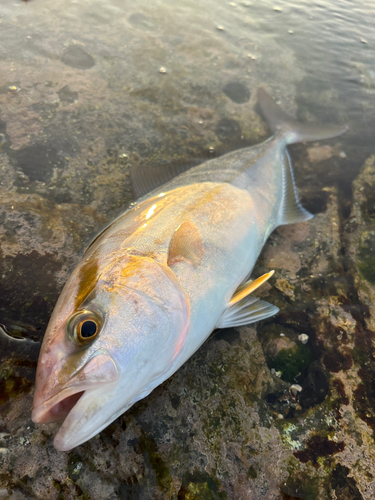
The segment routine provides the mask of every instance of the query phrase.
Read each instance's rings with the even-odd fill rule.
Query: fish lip
[[[95,388],[101,388],[105,385],[111,385],[119,380],[119,371],[116,363],[105,349],[100,349],[94,353],[80,370],[55,394],[38,405],[37,407],[33,408],[31,417],[33,422],[37,424],[49,423],[54,421],[65,420],[76,404],[77,404],[78,400],[73,405],[65,416],[61,418],[48,419],[50,411],[59,403],[71,396],[80,392],[84,393]],[[79,377],[94,359],[99,356],[105,356],[106,362],[110,362],[113,366],[111,367],[113,376],[108,379],[100,381],[96,380],[80,381]]]
[[[64,452],[69,451],[74,448],[89,440],[98,434],[112,422],[115,418],[127,410],[122,407],[115,412],[115,416],[112,414],[107,416],[107,418],[100,422],[98,426],[91,428],[89,432],[84,432],[81,428],[72,432],[72,426],[70,425],[69,418],[77,417],[82,409],[80,406],[80,402],[85,405],[85,400],[84,395],[92,399],[92,396],[100,397],[103,387],[86,391],[85,391],[82,396],[77,402],[72,408],[62,424],[54,438],[53,443],[56,450]],[[115,388],[113,383],[107,390],[108,393]]]

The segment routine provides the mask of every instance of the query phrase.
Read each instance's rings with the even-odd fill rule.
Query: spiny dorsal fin
[[[133,190],[135,197],[138,198],[164,184],[176,177],[180,174],[191,168],[192,164],[190,163],[185,164],[176,162],[176,163],[156,165],[139,165],[131,166],[130,171]],[[195,162],[194,165],[200,162]]]
[[[238,302],[261,286],[265,282],[272,277],[275,271],[273,270],[267,273],[266,273],[255,280],[250,280],[246,282],[239,286],[227,305],[231,306]]]
[[[168,258],[167,264],[170,266],[183,259],[190,261],[194,267],[198,266],[203,256],[203,245],[200,233],[196,225],[191,221],[189,220],[182,223],[176,230],[169,245]]]

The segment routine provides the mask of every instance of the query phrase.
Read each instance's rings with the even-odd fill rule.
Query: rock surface
[[[255,110],[255,89],[278,74],[277,96],[283,96],[283,106],[293,113],[293,102],[306,103],[307,81],[294,63],[292,52],[280,52],[274,41],[261,50],[248,31],[252,21],[245,4],[218,6],[215,12],[219,22],[207,26],[208,11],[193,15],[187,1],[174,16],[160,3],[153,9],[148,2],[122,2],[121,6],[90,11],[86,2],[65,1],[66,13],[62,15],[56,2],[40,1],[40,11],[30,9],[39,3],[32,1],[1,23],[2,38],[21,41],[5,53],[0,46],[0,391],[0,499],[77,499],[276,500],[303,499],[372,500],[375,496],[375,276],[375,157],[370,157],[360,171],[349,154],[343,154],[341,139],[291,149],[304,205],[316,215],[311,221],[279,228],[270,238],[254,271],[254,277],[275,268],[275,277],[258,292],[281,310],[279,315],[255,327],[216,331],[196,354],[172,377],[89,442],[67,453],[56,452],[51,443],[58,424],[36,427],[30,419],[35,371],[41,338],[61,288],[91,238],[132,200],[129,164],[155,165],[210,156],[210,147],[221,152],[239,143],[249,145],[267,139],[267,128]],[[313,98],[341,116],[340,101],[333,93],[315,93]],[[60,24],[50,27],[49,20],[55,8]],[[293,383],[303,387],[298,394],[288,391]],[[301,334],[309,335],[305,345],[298,338]],[[300,81],[298,97],[292,83]],[[350,180],[356,176],[351,193]]]

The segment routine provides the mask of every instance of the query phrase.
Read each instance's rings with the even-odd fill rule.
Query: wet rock
[[[135,13],[130,16],[129,19],[130,24],[139,29],[143,31],[155,31],[157,28],[157,26],[154,20],[153,20],[149,17],[139,12],[140,13]]]
[[[53,147],[42,144],[38,144],[18,150],[14,152],[12,155],[16,163],[17,167],[21,169],[31,182],[36,181],[47,181],[52,177],[54,168],[62,168],[65,164],[65,160],[59,155],[57,150]]]
[[[358,372],[357,387],[351,387],[349,398],[353,397],[353,405],[359,418],[363,421],[374,437],[375,433],[375,402],[373,388],[373,382],[375,374],[375,352],[374,348],[375,336],[374,306],[375,294],[375,288],[372,278],[371,260],[372,256],[370,252],[373,228],[372,205],[371,199],[373,195],[373,189],[375,185],[375,176],[374,172],[375,156],[368,158],[353,186],[353,207],[346,227],[345,238],[350,259],[348,263],[353,274],[355,287],[352,293],[355,301],[361,305],[362,309],[352,307],[352,314],[357,320],[353,352],[354,361],[359,368]]]
[[[2,112],[2,116],[6,124],[6,138],[2,138],[3,146],[9,141],[11,144],[14,152],[28,145],[31,137],[39,135],[42,129],[42,125],[38,113],[33,110],[32,107],[26,106],[17,106],[16,109],[11,109],[10,107],[6,107]]]
[[[337,466],[333,472],[332,477],[331,484],[332,488],[335,492],[337,498],[346,498],[356,500],[363,500],[363,496],[359,490],[354,478],[349,476],[350,471],[348,467],[345,467],[338,463]]]
[[[21,194],[0,189],[0,316],[0,322],[4,318],[31,323],[45,322],[52,310],[57,294],[67,277],[69,270],[77,260],[82,246],[82,242],[97,223],[94,211],[85,209],[74,210],[69,206],[61,207],[35,194]],[[86,227],[80,227],[84,220]]]
[[[265,346],[264,345],[264,350],[267,355],[274,361],[277,357],[281,350],[293,350],[296,346],[295,342],[291,340],[287,337],[279,337],[274,339]]]
[[[331,158],[335,153],[333,148],[331,146],[325,145],[323,146],[308,148],[307,150],[309,161],[313,162],[317,162],[327,160]]]
[[[302,389],[299,399],[300,404],[302,405],[303,409],[307,409],[316,406],[324,401],[329,391],[329,380],[327,372],[324,369],[319,361],[315,361],[309,365],[307,377],[303,382]]]
[[[215,132],[218,138],[221,142],[230,141],[235,141],[240,142],[241,136],[241,130],[240,126],[238,122],[234,120],[225,118],[225,119],[220,120],[216,127]]]
[[[319,436],[315,436],[307,441],[307,448],[304,450],[294,452],[294,454],[301,462],[305,463],[311,461],[313,465],[318,466],[318,458],[327,456],[342,452],[345,447],[345,443],[341,442],[335,442]]]
[[[278,354],[272,363],[273,367],[276,371],[281,372],[281,378],[286,381],[291,382],[299,379],[309,367],[313,360],[313,357],[309,348],[306,346],[296,345],[293,341],[289,348],[280,349]]]
[[[276,279],[275,287],[292,300],[295,300],[294,290],[294,286],[288,281],[284,279],[278,279],[277,281]]]
[[[239,341],[240,337],[239,331],[233,328],[231,329],[224,329],[220,330],[215,334],[214,338],[217,340],[224,340],[230,344],[230,345],[234,345],[235,344]]]
[[[78,92],[71,91],[69,87],[70,86],[64,86],[58,93],[59,98],[61,102],[72,103],[74,103],[78,98]]]
[[[230,99],[234,102],[238,104],[242,104],[250,100],[250,91],[242,82],[232,81],[225,85],[223,89],[224,94]]]
[[[95,61],[93,57],[88,53],[79,45],[72,45],[66,49],[63,54],[61,59],[63,63],[73,68],[86,70],[91,68],[95,65]]]
[[[374,275],[375,263],[374,259],[375,251],[374,207],[375,203],[375,158],[373,155],[364,165],[360,174],[354,183],[353,190],[353,207],[346,227],[346,231],[348,247],[348,252],[352,260],[352,263],[356,271],[355,281],[361,303],[365,305],[369,308],[369,312],[365,315],[364,320],[366,324],[373,331],[375,331],[375,279]]]

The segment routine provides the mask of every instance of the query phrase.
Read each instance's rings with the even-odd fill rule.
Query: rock
[[[234,102],[238,104],[242,104],[246,102],[250,99],[250,91],[242,82],[233,81],[226,84],[223,89],[224,94],[228,97]]]
[[[286,337],[279,338],[273,339],[268,345],[263,348],[265,352],[271,359],[276,360],[277,356],[281,350],[293,350],[296,346],[295,342]]]
[[[353,186],[353,205],[346,229],[346,234],[348,246],[348,252],[351,258],[355,271],[355,283],[360,302],[369,309],[363,319],[368,328],[375,332],[375,155],[367,160]]]
[[[62,57],[62,62],[67,65],[77,69],[82,69],[84,70],[92,68],[95,64],[94,58],[84,50],[81,46],[77,45],[72,45],[65,50]]]
[[[309,161],[313,162],[317,162],[327,160],[331,158],[335,153],[334,149],[330,146],[326,145],[322,146],[309,148],[307,150]]]
[[[298,335],[298,340],[303,344],[307,344],[307,343],[309,340],[309,336],[304,333],[300,333],[302,334]]]

